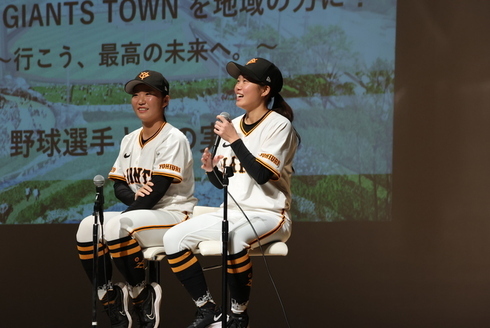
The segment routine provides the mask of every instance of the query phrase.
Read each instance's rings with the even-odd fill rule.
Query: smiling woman
[[[143,124],[143,129],[142,133],[144,140],[148,140],[157,130],[161,124],[165,122],[165,115],[164,113],[170,99],[168,95],[163,95],[162,92],[144,84],[141,84],[133,88],[132,106],[134,111]]]
[[[109,175],[110,179],[114,181],[115,196],[128,207],[122,212],[106,211],[103,226],[104,236],[97,242],[92,234],[94,217],[88,216],[81,221],[77,234],[77,241],[79,257],[88,276],[98,291],[98,296],[111,320],[112,327],[131,327],[132,319],[128,307],[128,298],[132,299],[134,315],[140,323],[146,327],[159,327],[159,308],[162,295],[161,288],[157,282],[146,283],[146,275],[142,247],[163,246],[163,236],[169,228],[189,218],[197,199],[193,196],[194,188],[193,157],[188,140],[182,132],[166,121],[164,113],[169,101],[169,83],[161,73],[153,71],[143,71],[125,85],[124,91],[132,95],[131,103],[136,116],[140,119],[142,126],[125,136],[122,140],[119,154]],[[112,265],[111,258],[127,282],[112,284]],[[94,273],[94,261],[100,269]],[[97,255],[96,249],[101,253]]]
[[[244,110],[244,114],[232,120],[226,119],[227,113],[219,114],[213,131],[226,142],[218,146],[214,155],[206,148],[201,156],[202,167],[213,186],[221,190],[228,185],[227,193],[232,196],[226,209],[215,212],[199,215],[170,229],[164,236],[165,250],[170,267],[192,298],[197,308],[197,314],[194,322],[188,327],[207,327],[220,321],[226,320],[228,309],[219,309],[211,295],[202,268],[194,254],[200,242],[208,240],[219,240],[222,232],[221,226],[225,220],[230,222],[229,229],[230,235],[227,262],[229,266],[226,275],[230,288],[231,308],[229,312],[228,328],[247,328],[249,321],[247,310],[252,282],[253,271],[249,251],[251,245],[258,241],[263,245],[272,241],[287,241],[291,233],[291,220],[290,216],[292,163],[299,143],[299,137],[292,125],[293,111],[280,94],[283,86],[282,73],[275,64],[263,58],[253,58],[243,66],[230,61],[226,66],[227,72],[237,81],[234,89],[236,96],[236,105]],[[225,212],[228,220],[224,219]]]

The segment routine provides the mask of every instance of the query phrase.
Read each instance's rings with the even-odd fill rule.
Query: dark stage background
[[[285,306],[291,327],[488,327],[490,319],[490,227],[489,156],[490,124],[490,78],[489,1],[398,0],[393,177],[393,209],[391,222],[339,222],[329,223],[297,222],[289,244],[290,254],[284,258],[269,258],[268,262]],[[91,327],[91,289],[78,261],[75,245],[76,224],[56,225],[5,225],[1,227],[0,278],[2,288],[0,327]],[[252,328],[280,328],[287,327],[261,258],[255,258],[255,279],[250,311]],[[194,315],[193,305],[169,270],[167,263],[162,263],[162,285],[164,292],[161,327],[184,327]],[[220,295],[220,270],[208,273],[215,295]],[[100,327],[108,327],[105,315],[99,313]],[[219,258],[207,258],[203,262],[219,262]]]

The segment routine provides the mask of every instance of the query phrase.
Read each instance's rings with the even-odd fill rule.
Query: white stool
[[[165,250],[163,246],[151,247],[143,249],[144,258],[148,261],[148,277],[150,283],[154,281],[159,283],[160,271],[160,262],[165,256]],[[249,253],[250,256],[286,256],[288,253],[288,246],[283,242],[278,241],[265,244],[260,247],[258,243],[252,244]],[[204,241],[198,244],[198,251],[195,253],[204,256],[221,256],[222,252],[222,241]],[[198,206],[194,206],[193,217],[203,214],[219,210],[219,207]]]

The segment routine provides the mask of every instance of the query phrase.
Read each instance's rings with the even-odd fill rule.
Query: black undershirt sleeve
[[[113,187],[116,198],[118,199],[126,205],[131,205],[134,201],[134,193],[130,188],[128,184],[124,181],[116,180]]]
[[[165,194],[170,186],[174,178],[164,176],[156,175],[152,175],[151,181],[155,184],[151,187],[153,190],[150,194],[143,197],[139,197],[131,202],[129,206],[124,212],[141,209],[152,209]],[[133,194],[133,199],[134,199],[134,192]]]
[[[239,139],[231,144],[232,149],[240,161],[241,164],[245,169],[250,176],[259,184],[264,184],[270,180],[274,173],[257,161],[255,156],[249,151],[241,139]]]
[[[213,185],[219,189],[223,189],[223,181],[222,172],[215,166],[211,172],[206,172],[207,176],[209,180]]]

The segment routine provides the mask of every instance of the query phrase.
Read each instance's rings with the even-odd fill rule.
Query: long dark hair
[[[270,91],[267,97],[266,101],[266,105],[269,109],[269,105],[273,98],[273,102],[271,110],[275,111],[285,117],[290,121],[293,122],[294,118],[294,114],[292,109],[290,106],[279,93],[272,94],[272,89],[270,89]],[[261,83],[254,82],[257,84],[263,87],[267,86],[267,84],[260,82]]]
[[[268,98],[266,100],[266,106],[269,107],[269,105],[273,98],[273,102],[271,110],[272,110],[285,117],[292,123],[294,119],[294,115],[293,111],[291,107],[284,99],[279,93],[277,93],[274,95],[269,94]],[[297,131],[293,126],[296,136],[298,140],[298,145],[301,144],[301,137]]]
[[[272,110],[273,110],[285,117],[290,121],[293,122],[294,118],[294,114],[292,109],[290,106],[278,92],[275,96],[273,96],[274,102],[273,100]],[[269,104],[272,98],[271,96],[267,101],[267,105]]]

